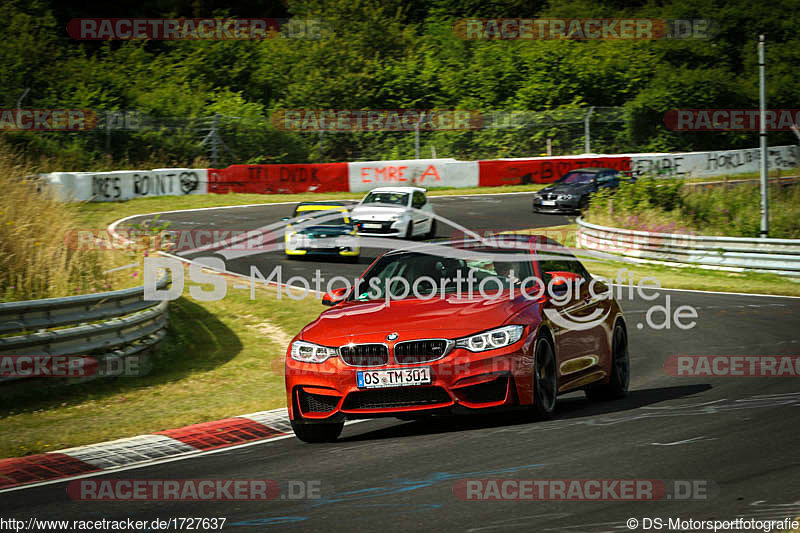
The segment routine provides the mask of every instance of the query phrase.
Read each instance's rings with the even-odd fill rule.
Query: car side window
[[[599,176],[597,181],[599,185],[604,185],[613,186],[618,185],[619,179],[617,172],[606,172]]]
[[[418,209],[422,207],[426,204],[426,200],[425,196],[422,192],[416,191],[413,195],[412,207],[413,207]]]
[[[583,279],[587,280],[591,279],[590,274],[575,256],[567,252],[560,251],[558,252],[543,252],[545,258],[539,260],[540,271],[545,285],[549,284],[552,277],[547,274],[547,272],[568,272],[580,275]]]

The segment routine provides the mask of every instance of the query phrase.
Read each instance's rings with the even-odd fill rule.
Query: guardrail
[[[800,277],[800,240],[792,239],[750,238],[661,233],[631,230],[595,225],[578,218],[578,232],[577,241],[579,247],[622,255],[637,262],[656,263],[677,266],[694,266],[702,268],[733,271],[754,271]]]
[[[144,286],[133,288],[78,296],[6,303],[0,304],[0,350],[0,356],[65,356],[88,355],[103,363],[111,363],[150,351],[164,338],[168,317],[168,301],[144,301]],[[164,287],[170,282],[167,274],[156,282],[159,289]],[[12,381],[25,376],[0,376],[0,382]],[[109,368],[112,364],[103,364],[101,368]],[[93,377],[103,377],[102,372]]]
[[[730,179],[722,181],[718,180],[714,181],[698,182],[693,182],[685,183],[683,186],[687,188],[706,189],[724,187],[734,187],[747,184],[756,185],[760,183],[760,178],[754,178],[752,179]],[[800,176],[795,175],[791,176],[782,176],[768,178],[768,185],[773,186],[786,187],[796,185],[800,182]]]

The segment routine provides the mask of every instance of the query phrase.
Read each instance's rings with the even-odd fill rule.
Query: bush
[[[644,178],[633,184],[624,183],[617,191],[602,191],[594,196],[585,217],[588,221],[631,229],[660,232],[689,233],[746,237],[757,237],[760,232],[760,190],[758,185],[720,186],[708,189],[687,186],[679,180],[658,180],[651,178]],[[770,191],[770,237],[800,239],[800,186],[781,187],[771,186]]]

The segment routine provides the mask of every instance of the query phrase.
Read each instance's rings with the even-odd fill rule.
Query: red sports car
[[[622,311],[607,285],[592,277],[569,250],[544,236],[497,236],[488,241],[420,245],[417,249],[389,251],[374,261],[352,288],[335,289],[322,300],[333,307],[302,329],[289,346],[286,358],[286,389],[291,423],[297,438],[307,442],[333,441],[340,435],[345,420],[391,416],[406,419],[444,413],[475,412],[486,409],[526,406],[543,418],[553,415],[557,395],[582,388],[590,398],[614,398],[626,395],[630,376],[626,326]]]

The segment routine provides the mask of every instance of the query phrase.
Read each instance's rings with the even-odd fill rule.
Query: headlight
[[[291,248],[300,248],[308,246],[309,239],[307,235],[300,233],[292,232],[288,237],[287,242]]]
[[[524,330],[524,326],[520,325],[511,325],[498,328],[474,335],[456,340],[456,348],[463,348],[473,352],[480,352],[499,348],[513,344],[520,339]]]
[[[573,195],[569,194],[560,194],[557,199],[560,200],[568,200],[572,199]]]
[[[300,362],[317,363],[321,363],[329,359],[338,355],[338,351],[336,348],[326,347],[303,341],[295,341],[291,347],[291,358]]]

